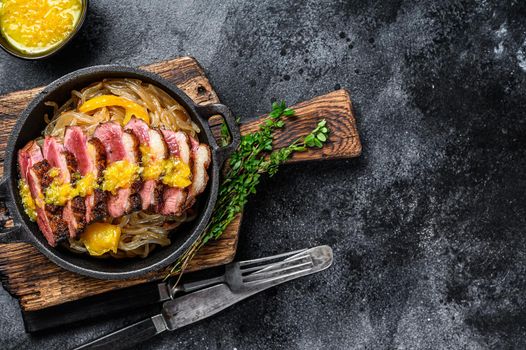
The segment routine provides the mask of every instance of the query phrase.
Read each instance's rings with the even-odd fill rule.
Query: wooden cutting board
[[[52,263],[28,243],[0,244],[0,278],[5,289],[20,302],[23,311],[34,311],[82,298],[163,278],[168,270],[154,272],[140,278],[121,281],[99,280],[79,275],[65,270]],[[275,148],[282,148],[312,130],[320,119],[325,118],[330,132],[329,142],[322,148],[295,154],[290,162],[357,157],[361,152],[361,145],[349,96],[345,90],[338,90],[294,106],[297,115],[288,123],[286,128],[278,132],[275,139]],[[219,99],[198,62],[192,57],[182,57],[142,67],[143,69],[156,73],[175,84],[184,91],[198,104],[218,103]],[[189,271],[195,271],[231,262],[235,256],[241,219],[240,214],[219,240],[210,243],[201,249],[190,264]],[[0,96],[0,157],[3,162],[6,144],[10,133],[19,115],[29,102],[43,87],[15,92]],[[241,134],[256,131],[264,116],[241,125]]]

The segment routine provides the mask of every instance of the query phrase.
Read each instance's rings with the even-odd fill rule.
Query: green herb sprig
[[[229,161],[229,168],[226,173],[219,189],[218,198],[210,223],[205,231],[192,246],[176,263],[170,271],[170,275],[182,272],[198,250],[212,239],[218,239],[228,226],[243,209],[248,200],[249,196],[256,193],[256,188],[260,181],[261,175],[267,173],[270,177],[276,174],[280,166],[296,152],[302,152],[310,148],[321,148],[328,139],[329,130],[324,119],[318,122],[316,128],[304,137],[298,139],[288,146],[274,151],[272,144],[274,139],[273,135],[276,130],[285,127],[284,117],[293,117],[296,111],[287,107],[284,101],[280,103],[274,102],[268,117],[260,126],[258,131],[242,136],[239,147],[232,155]],[[228,144],[231,137],[224,123],[221,127],[222,145]]]

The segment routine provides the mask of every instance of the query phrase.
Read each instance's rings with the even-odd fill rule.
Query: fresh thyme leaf
[[[260,126],[258,131],[242,136],[239,147],[232,155],[229,161],[229,168],[226,173],[219,189],[218,198],[210,223],[205,231],[192,246],[176,263],[170,271],[170,275],[182,272],[197,251],[209,241],[220,237],[228,226],[242,210],[248,200],[249,196],[256,193],[256,188],[260,181],[261,174],[275,175],[282,164],[291,157],[293,153],[305,151],[309,148],[317,147],[321,148],[328,139],[329,131],[324,120],[319,121],[314,129],[307,135],[295,141],[288,146],[274,151],[272,146],[274,130],[285,127],[284,117],[294,116],[295,112],[292,108],[287,108],[285,101],[272,103],[272,110],[266,120]],[[224,123],[221,127],[222,145],[228,144],[230,135]]]

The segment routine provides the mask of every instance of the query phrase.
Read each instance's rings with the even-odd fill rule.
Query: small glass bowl
[[[80,15],[76,25],[73,31],[58,45],[46,51],[37,53],[29,53],[23,52],[19,50],[10,43],[0,34],[0,47],[10,54],[14,56],[22,59],[31,60],[36,60],[45,58],[49,57],[53,55],[59,51],[64,47],[76,36],[83,24],[85,20],[88,8],[88,0],[82,0],[82,6]]]

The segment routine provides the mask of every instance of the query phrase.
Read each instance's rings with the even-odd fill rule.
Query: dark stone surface
[[[373,1],[307,1],[208,1],[102,2],[93,0],[88,19],[80,36],[62,54],[43,62],[24,62],[0,52],[0,93],[41,85],[75,69],[94,64],[112,63],[138,65],[182,55],[193,55],[202,63],[223,102],[244,119],[268,111],[270,101],[279,97],[293,103],[342,87],[351,92],[364,146],[363,156],[358,160],[287,166],[274,178],[265,180],[247,208],[238,255],[242,259],[318,244],[330,244],[335,250],[335,265],[327,272],[275,288],[244,302],[211,319],[172,334],[166,334],[144,345],[144,349],[491,349],[526,348],[526,241],[523,233],[526,222],[525,137],[526,77],[526,3],[519,1]],[[17,302],[0,291],[2,348],[64,348],[98,336],[141,318],[141,314],[35,336],[25,335]]]

